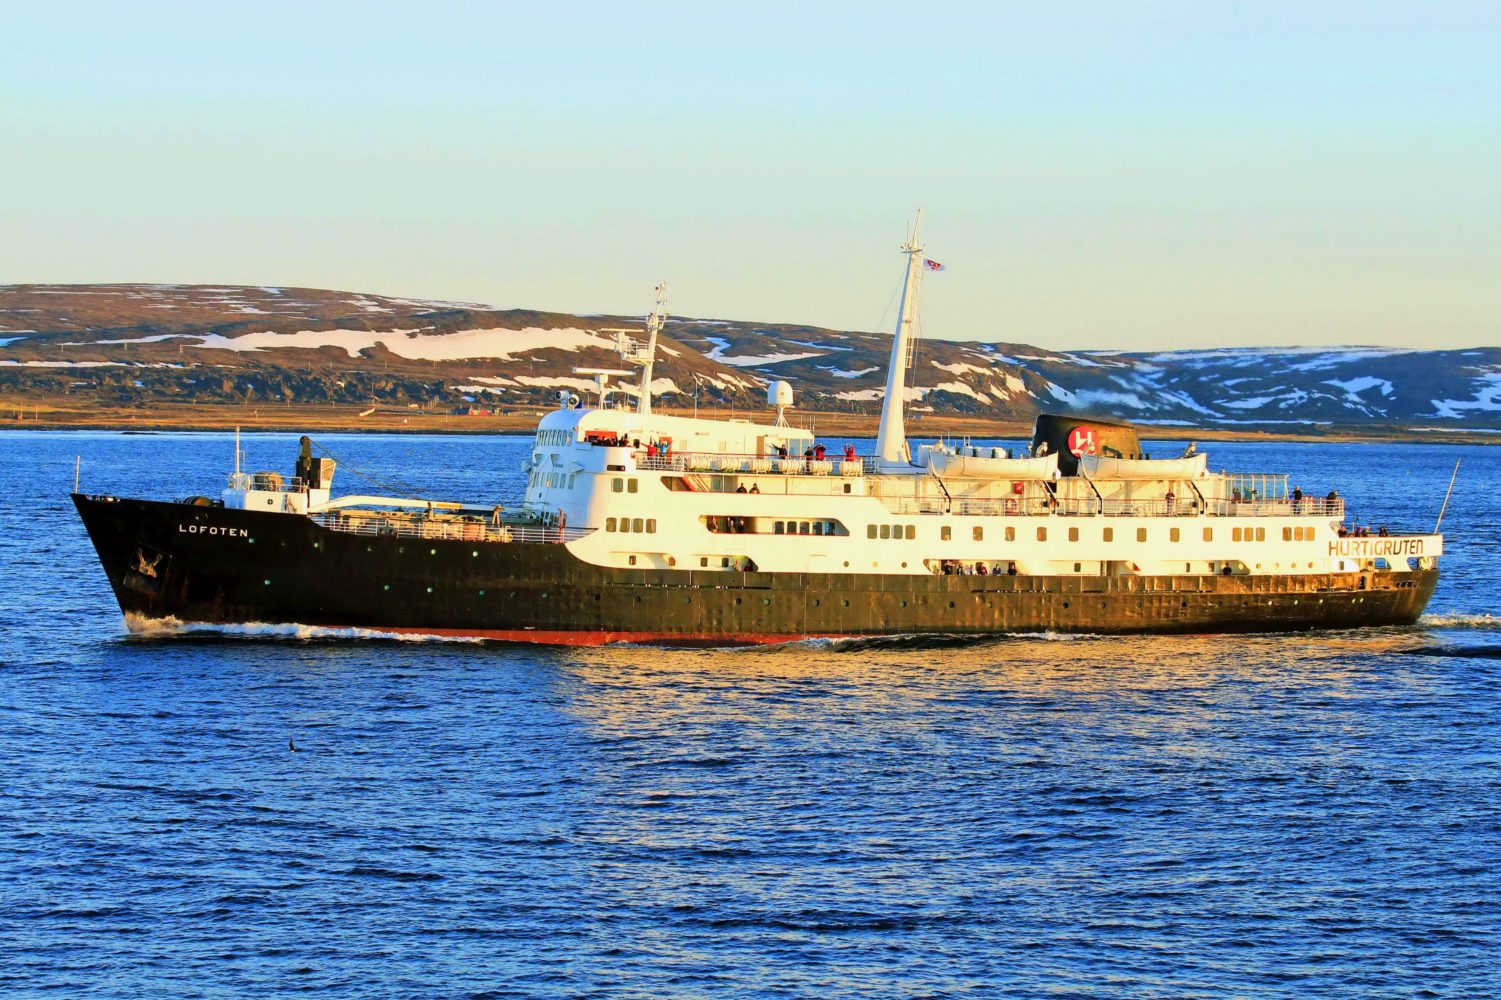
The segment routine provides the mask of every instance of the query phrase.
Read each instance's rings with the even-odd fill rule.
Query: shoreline
[[[394,407],[362,408],[355,404],[281,405],[165,404],[128,410],[115,408],[94,410],[51,400],[0,401],[0,428],[27,431],[90,431],[154,433],[224,433],[237,429],[254,433],[289,433],[499,435],[532,436],[538,421],[551,407],[514,407],[510,412],[479,416],[465,416]],[[1333,426],[1323,429],[1230,428],[1136,424],[1142,440],[1177,440],[1335,443],[1501,444],[1501,433],[1462,429],[1392,426],[1371,427]],[[915,414],[907,417],[909,436],[916,438],[963,437],[1030,440],[1033,422],[973,416]],[[877,415],[841,412],[793,411],[791,423],[833,437],[874,438],[878,421]],[[766,420],[769,414],[762,409],[699,409],[699,417],[728,420]],[[694,416],[692,408],[657,407],[655,412],[675,416]]]

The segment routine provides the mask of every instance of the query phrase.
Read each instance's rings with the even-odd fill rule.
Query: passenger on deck
[[[748,492],[746,487],[742,482],[738,487],[735,492],[738,494],[744,494]]]
[[[1291,494],[1293,513],[1298,514],[1302,512],[1303,493],[1300,487],[1294,487]]]
[[[777,456],[782,459],[788,458],[789,454],[788,447],[784,444],[780,444],[776,446]]]
[[[844,448],[844,456],[847,461],[853,461],[856,456],[854,444],[846,444]]]
[[[748,492],[752,494],[759,494],[760,492],[758,484],[752,484],[752,485]]]
[[[824,445],[820,443],[814,447],[814,456],[817,460],[821,461],[825,458],[826,450]]]
[[[1008,562],[1007,575],[1012,576],[1018,575],[1018,570],[1015,562]]]
[[[1380,528],[1378,532],[1378,537],[1390,537],[1387,527],[1383,525]]]
[[[1166,503],[1166,513],[1171,517],[1175,512],[1175,507],[1176,495],[1170,488],[1166,493],[1164,498]]]
[[[646,454],[648,458],[653,458],[657,456],[658,450],[656,443],[654,441],[649,443],[646,450]]]
[[[982,562],[977,565],[977,575],[984,576],[989,575],[988,565]]]

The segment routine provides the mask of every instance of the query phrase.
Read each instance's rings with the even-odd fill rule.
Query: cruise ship
[[[565,391],[540,422],[526,460],[523,495],[479,501],[332,493],[333,460],[314,457],[306,437],[292,475],[235,470],[218,496],[175,502],[81,494],[72,496],[128,623],[270,623],[557,644],[754,644],[822,637],[919,634],[1267,632],[1413,624],[1435,591],[1442,535],[1372,536],[1348,529],[1345,501],[1335,490],[1303,492],[1280,474],[1212,471],[1204,452],[1150,458],[1129,423],[1080,415],[1043,414],[1025,448],[908,442],[904,410],[921,283],[931,268],[914,225],[902,249],[906,263],[877,439],[869,453],[827,445],[786,418],[794,398],[787,382],[771,382],[765,422],[705,419],[654,413],[651,391],[657,339],[667,315],[662,287],[640,341],[618,334],[621,369],[575,369],[595,377],[592,400]]]

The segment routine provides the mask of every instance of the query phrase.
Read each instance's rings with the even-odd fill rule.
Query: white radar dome
[[[775,407],[793,407],[793,391],[791,385],[783,380],[777,380],[770,383],[767,390],[768,404]]]

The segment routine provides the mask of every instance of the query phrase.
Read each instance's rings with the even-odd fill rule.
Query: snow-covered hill
[[[562,387],[586,392],[593,384],[573,367],[617,367],[613,329],[640,328],[640,317],[590,317],[311,289],[228,286],[118,285],[68,286],[0,286],[0,387],[15,392],[87,393],[111,402],[164,398],[300,401],[397,399],[449,405],[541,402]],[[1430,351],[1354,347],[1295,350],[1243,348],[1152,353],[1057,352],[1025,345],[924,340],[917,349],[909,391],[914,407],[1027,420],[1040,410],[1073,410],[1117,415],[1142,422],[1238,427],[1320,424],[1501,428],[1501,349]],[[674,318],[667,326],[654,388],[668,400],[758,404],[765,380],[782,377],[794,382],[802,409],[876,411],[883,391],[889,334],[836,331],[799,325]]]

